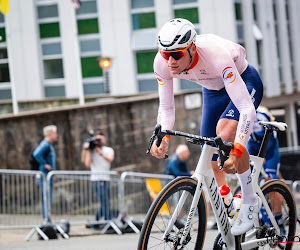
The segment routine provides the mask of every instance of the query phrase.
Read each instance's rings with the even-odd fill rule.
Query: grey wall
[[[54,146],[57,157],[57,170],[83,170],[84,166],[80,161],[81,146],[84,139],[88,137],[88,131],[91,129],[100,129],[107,135],[107,145],[115,149],[115,160],[112,166],[113,170],[117,168],[135,164],[134,170],[145,172],[163,172],[164,160],[157,160],[150,156],[145,154],[149,139],[156,123],[158,104],[158,97],[156,93],[152,95],[136,97],[113,101],[105,104],[88,104],[83,107],[77,106],[64,107],[59,109],[46,112],[38,111],[16,116],[10,115],[0,118],[0,168],[9,169],[29,169],[28,158],[31,151],[39,141],[43,140],[42,129],[45,125],[54,124],[58,126],[58,140]],[[199,133],[201,108],[187,110],[184,106],[184,96],[191,92],[184,92],[176,95],[176,125],[173,129],[185,131],[191,133]],[[196,165],[200,151],[199,146],[189,144],[190,149],[192,154],[189,161],[190,165]],[[185,138],[171,138],[169,154],[173,153],[178,143],[185,143]]]

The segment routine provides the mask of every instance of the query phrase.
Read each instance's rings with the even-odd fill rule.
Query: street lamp
[[[104,89],[105,93],[110,93],[110,89],[109,76],[109,68],[110,68],[112,64],[112,60],[111,59],[107,57],[108,58],[101,58],[99,61],[99,65],[102,70],[103,70],[104,80]]]

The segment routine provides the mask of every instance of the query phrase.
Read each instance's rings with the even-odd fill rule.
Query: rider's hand
[[[237,171],[237,167],[239,159],[235,154],[230,154],[229,158],[225,161],[224,165],[222,170],[226,173],[229,174],[235,174]],[[220,163],[219,160],[218,158],[218,160],[218,167]]]
[[[152,146],[150,151],[152,156],[153,156],[160,159],[164,158],[168,150],[169,143],[169,139],[165,138],[163,138],[161,143],[159,147],[156,146],[156,139],[154,142]]]

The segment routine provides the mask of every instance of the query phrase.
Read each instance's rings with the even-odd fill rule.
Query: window
[[[60,32],[59,23],[55,22],[56,23],[44,23],[40,24],[40,38],[47,38],[56,37],[60,37]]]
[[[199,23],[198,8],[189,8],[185,9],[178,9],[174,11],[174,14],[175,18],[183,18],[188,20],[193,23]]]
[[[63,62],[62,58],[63,58],[61,46],[59,15],[58,5],[55,3],[47,1],[39,1],[37,7],[37,14],[39,27],[41,48],[41,53],[43,69],[44,81],[43,80],[45,97],[58,97],[65,96],[64,77]]]
[[[45,73],[44,71],[45,79],[51,79],[62,78],[64,77],[63,70],[62,59],[53,59],[49,60],[44,60],[44,67]]]
[[[78,33],[79,35],[88,34],[99,33],[98,20],[97,18],[92,18],[94,19],[90,19],[78,20],[77,23],[78,29]]]
[[[153,71],[153,62],[155,57],[157,53],[157,51],[152,51],[150,52],[137,52],[136,55],[136,59],[138,72],[139,74],[144,73],[152,73]]]
[[[0,83],[3,82],[10,82],[9,67],[8,63],[0,63]]]
[[[0,30],[0,37],[1,35],[0,43],[2,43],[6,42],[6,32],[5,27],[1,27]]]
[[[173,0],[173,4],[180,4],[193,3],[199,1],[197,0]]]
[[[100,52],[100,43],[99,39],[90,39],[88,40],[81,40],[80,43],[80,50],[82,53],[89,52]]]
[[[59,43],[51,43],[49,44],[42,44],[42,51],[43,55],[60,55],[62,53],[61,48],[61,44]]]
[[[83,57],[81,58],[82,72],[82,77],[94,77],[101,76],[103,75],[102,70],[99,66],[98,59],[97,57]]]
[[[0,14],[0,87],[1,85],[0,94],[0,99],[4,100],[5,99],[11,99],[11,93],[10,76],[10,72],[9,67],[6,40],[5,19],[4,15]]]
[[[82,1],[82,4],[80,8],[76,10],[76,15],[78,16],[86,14],[90,14],[97,13],[97,4],[95,0],[91,1]]]
[[[58,10],[57,5],[49,5],[45,6],[38,6],[38,18],[40,19],[47,18],[58,17]]]
[[[0,100],[10,99],[12,98],[11,91],[10,89],[0,89]]]
[[[64,97],[65,95],[65,87],[63,86],[46,86],[45,89],[45,96],[48,97]]]
[[[242,16],[241,3],[235,3],[235,14],[236,20],[242,20]]]
[[[99,26],[98,12],[98,8],[97,1],[93,0],[88,1],[83,1],[81,6],[76,12],[77,23],[79,44],[80,48],[81,64],[81,68],[83,81],[84,95],[93,95],[101,93],[104,93],[103,80],[103,74],[98,62],[101,55],[101,38]]]
[[[152,28],[156,27],[155,17],[155,13],[153,12],[149,12],[151,13],[138,13],[132,14],[132,18],[133,28],[135,30],[139,29]]]
[[[132,9],[143,8],[150,7],[154,7],[154,0],[131,0],[131,7]]]
[[[133,30],[145,29],[150,28],[155,28],[156,26],[155,13],[154,4],[154,0],[148,1],[150,0],[131,0],[131,6],[132,22],[132,26]]]
[[[158,84],[156,80],[157,79],[142,79],[144,80],[140,80],[138,81],[139,87],[139,91],[141,92],[145,92],[156,91],[157,93],[158,88]]]

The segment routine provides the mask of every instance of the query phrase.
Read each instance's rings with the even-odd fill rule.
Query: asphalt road
[[[114,234],[104,235],[100,235],[98,231],[86,229],[82,226],[73,229],[68,240],[60,237],[56,240],[43,241],[39,240],[36,234],[28,241],[26,243],[24,240],[29,231],[27,230],[10,230],[9,232],[0,230],[0,250],[4,249],[37,250],[55,250],[59,249],[68,250],[92,250],[96,249],[107,250],[118,250],[122,249],[129,250],[133,250],[137,249],[137,246],[139,235],[133,233],[129,233],[121,235]],[[218,230],[207,230],[204,248],[204,250],[212,250],[213,243],[218,233]],[[293,249],[300,249],[300,243],[295,243]],[[300,229],[298,225],[296,235],[300,236]]]

